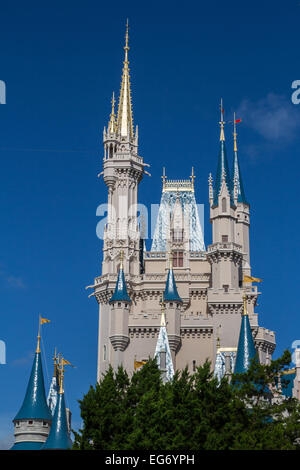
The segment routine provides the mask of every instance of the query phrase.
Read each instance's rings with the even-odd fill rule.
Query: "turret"
[[[249,210],[250,206],[246,198],[243,184],[242,177],[238,155],[237,140],[236,124],[242,120],[236,119],[235,112],[234,114],[234,130],[233,134],[234,138],[234,153],[232,177],[232,194],[236,207],[236,243],[242,246],[243,252],[244,253],[241,277],[240,282],[241,283],[243,276],[251,274],[250,261],[250,247],[249,238],[250,216]]]
[[[20,409],[13,421],[14,425],[15,443],[11,450],[39,450],[46,440],[48,436],[52,420],[52,416],[46,400],[43,372],[40,347],[40,327],[44,319],[39,318],[39,330],[36,350],[33,364],[24,400]]]
[[[59,373],[59,391],[56,405],[51,428],[49,435],[46,441],[41,450],[66,450],[72,448],[72,442],[69,435],[65,402],[63,385],[64,371],[64,364],[71,364],[63,358],[61,358],[61,361]]]
[[[212,289],[224,289],[225,293],[231,290],[236,290],[239,288],[240,274],[240,270],[242,259],[242,247],[236,243],[235,235],[236,217],[236,208],[232,194],[232,186],[226,153],[224,127],[223,112],[223,104],[221,99],[220,141],[220,146],[216,176],[214,186],[211,175],[209,181],[210,215],[210,220],[212,224],[212,239],[213,243],[208,248],[208,252],[209,260],[212,265]]]
[[[108,199],[107,222],[104,233],[102,275],[108,274],[117,271],[116,261],[122,247],[126,254],[125,271],[133,275],[140,275],[140,234],[137,215],[138,193],[138,186],[145,172],[143,159],[138,154],[138,132],[134,131],[128,54],[129,50],[129,29],[127,21],[125,40],[125,54],[117,116],[115,114],[115,99],[113,94],[112,103],[112,109],[107,129],[103,133],[104,154],[103,165],[103,178],[108,190]]]
[[[123,267],[123,251],[121,251],[120,258],[120,266],[118,274],[118,277],[114,292],[109,302],[111,306],[111,315],[110,338],[116,357],[115,365],[116,369],[123,363],[123,351],[127,348],[129,341],[128,329],[129,315],[131,300],[127,292],[126,284]]]
[[[234,373],[243,373],[247,371],[252,361],[256,356],[258,359],[258,355],[256,351],[253,338],[248,314],[247,309],[247,297],[248,296],[244,295],[243,300],[243,309],[239,339],[234,370]]]
[[[232,185],[229,171],[229,167],[226,152],[223,113],[224,113],[222,99],[221,102],[220,138],[220,145],[217,169],[213,190],[210,190],[210,220],[212,224],[213,232],[213,243],[235,242],[235,206],[231,189]],[[212,181],[210,178],[210,184],[212,187]]]
[[[168,325],[168,338],[170,347],[172,354],[173,364],[175,368],[176,357],[176,353],[179,347],[181,340],[180,332],[181,322],[181,310],[182,300],[178,293],[173,270],[173,261],[172,254],[170,251],[169,258],[169,266],[166,284],[164,294],[164,302],[166,310]]]

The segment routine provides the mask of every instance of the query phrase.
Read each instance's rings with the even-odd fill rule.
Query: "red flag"
[[[237,119],[236,121],[235,119],[235,123],[238,123],[242,121],[241,119]]]

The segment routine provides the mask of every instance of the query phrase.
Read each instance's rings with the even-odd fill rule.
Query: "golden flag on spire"
[[[250,276],[244,275],[243,282],[244,284],[244,282],[248,283],[255,282],[262,282],[262,279],[257,278]]]
[[[40,325],[43,325],[45,323],[50,323],[50,320],[49,320],[45,318],[40,317]]]
[[[138,361],[134,360],[134,370],[136,370],[141,367],[147,363],[147,361]]]

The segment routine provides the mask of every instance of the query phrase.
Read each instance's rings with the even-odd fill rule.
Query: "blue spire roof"
[[[234,183],[236,179],[237,189],[237,201],[241,203],[247,204],[249,205],[246,198],[243,185],[241,173],[238,156],[237,151],[235,151],[234,154],[233,166],[233,170],[232,175],[233,175],[232,182],[232,196],[234,196]]]
[[[179,295],[177,289],[174,276],[173,270],[171,267],[168,272],[168,273],[165,290],[164,293],[164,300],[167,301],[182,302],[182,300]]]
[[[231,205],[235,205],[232,196],[231,188],[232,188],[227,157],[226,152],[225,141],[221,139],[220,144],[220,148],[216,175],[214,191],[214,206],[218,205],[218,197],[220,193],[222,186],[223,178],[229,192],[231,201]]]
[[[243,373],[247,371],[251,363],[251,360],[258,356],[255,347],[251,329],[248,314],[243,314],[242,317],[240,333],[236,358],[234,373]]]
[[[41,356],[41,352],[36,352],[32,368],[30,377],[27,388],[26,394],[21,408],[13,420],[29,419],[33,419],[52,420],[51,413],[47,404],[45,393],[44,380],[42,368]]]
[[[42,450],[47,449],[70,449],[72,446],[72,442],[70,438],[69,438],[67,422],[64,394],[65,393],[60,393],[58,398],[52,423],[49,435],[46,442],[42,448]]]
[[[127,292],[126,284],[125,279],[124,272],[122,267],[120,267],[118,275],[118,277],[116,285],[115,290],[109,302],[110,303],[117,301],[125,301],[131,304],[131,300]]]
[[[24,442],[19,442],[14,444],[11,448],[10,450],[40,450],[44,443],[43,442],[33,441],[27,441],[29,442],[22,441]]]

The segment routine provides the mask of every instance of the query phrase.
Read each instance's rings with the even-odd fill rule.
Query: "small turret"
[[[164,301],[167,302],[178,302],[182,303],[182,299],[180,297],[178,293],[173,270],[173,260],[172,253],[170,253],[169,256],[169,268],[168,273],[165,290],[164,293]]]
[[[40,327],[44,319],[39,318],[39,329],[36,352],[24,400],[22,405],[19,411],[13,420],[14,424],[15,443],[11,450],[39,450],[47,438],[51,424],[52,416],[46,400],[44,381],[42,366],[40,346]]]
[[[59,382],[60,387],[54,415],[50,432],[48,438],[46,442],[43,446],[41,450],[66,450],[72,448],[72,442],[69,436],[67,418],[65,403],[63,386],[64,370],[64,365],[71,364],[62,357],[59,372]]]
[[[241,325],[236,358],[235,364],[234,373],[243,373],[247,371],[253,359],[258,356],[255,347],[251,329],[247,309],[247,297],[248,296],[244,295],[243,300],[243,311]]]
[[[123,258],[124,254],[122,250],[120,253],[120,265],[117,282],[115,288],[114,292],[109,302],[111,304],[115,302],[120,302],[131,303],[131,300],[127,292],[126,284],[125,279],[123,267]]]
[[[123,267],[123,251],[120,252],[120,266],[115,290],[109,302],[111,306],[111,329],[110,340],[113,347],[116,360],[115,364],[116,370],[123,362],[123,353],[129,342],[128,326],[129,320],[129,312],[131,301],[127,291]]]

